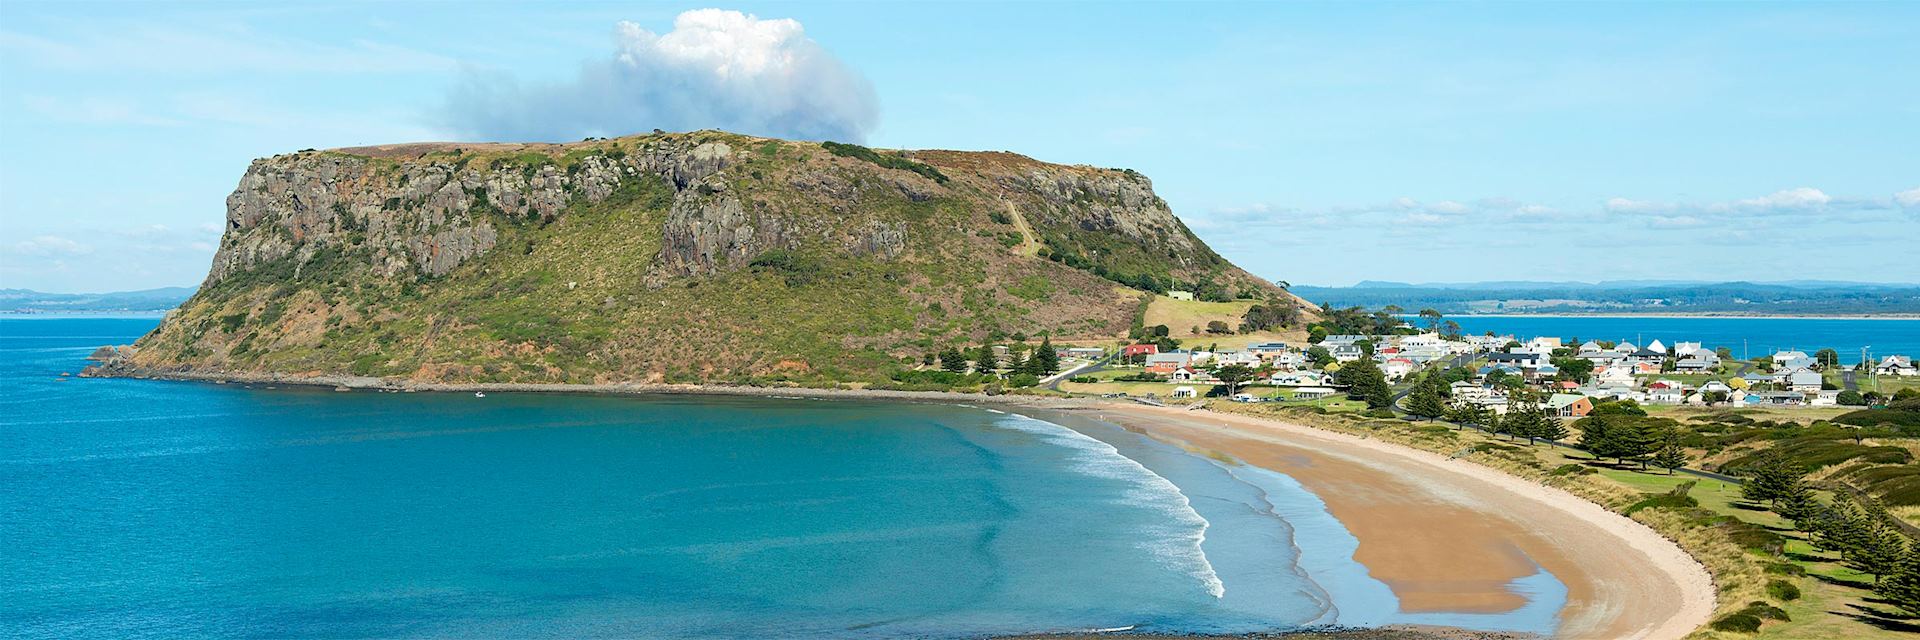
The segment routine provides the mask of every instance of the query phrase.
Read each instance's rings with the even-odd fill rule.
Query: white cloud
[[[446,125],[463,133],[491,139],[532,140],[574,140],[586,136],[624,135],[651,129],[685,130],[717,128],[752,134],[819,140],[862,141],[878,120],[878,100],[869,82],[806,35],[800,22],[790,19],[764,19],[734,11],[704,9],[680,13],[671,32],[656,34],[630,22],[621,22],[616,29],[616,50],[611,59],[585,65],[574,80],[551,85],[526,87],[509,78],[473,75],[452,93],[444,115]]]
[[[1708,222],[1693,216],[1681,215],[1683,216],[1654,216],[1648,222],[1649,226],[1656,228],[1689,228],[1705,226]]]
[[[1728,208],[1752,211],[1807,211],[1821,209],[1834,200],[1821,190],[1808,187],[1801,187],[1793,189],[1779,191],[1762,197],[1745,199],[1734,202]]]
[[[86,255],[92,253],[93,247],[64,237],[53,235],[40,235],[28,240],[19,242],[14,245],[15,251],[24,255],[41,257]]]
[[[1920,208],[1920,187],[1895,193],[1893,199],[1899,206],[1907,208]]]
[[[1431,213],[1419,212],[1414,212],[1401,217],[1396,221],[1400,224],[1407,225],[1413,225],[1428,226],[1446,223],[1449,220],[1444,216]]]
[[[1441,201],[1428,207],[1428,211],[1432,213],[1450,215],[1460,215],[1470,212],[1471,208],[1464,204],[1454,201]]]
[[[1607,212],[1632,214],[1650,213],[1670,210],[1672,206],[1654,202],[1636,200],[1619,197],[1606,199],[1602,206]]]

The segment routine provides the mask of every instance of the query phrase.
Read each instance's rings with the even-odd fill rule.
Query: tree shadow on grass
[[[1838,586],[1847,587],[1864,590],[1871,590],[1873,586],[1872,582],[1868,580],[1851,580],[1828,575],[1818,574],[1808,574],[1823,582]]]
[[[1909,633],[1920,633],[1920,623],[1915,617],[1855,604],[1849,604],[1846,606],[1854,611],[1839,610],[1831,612],[1837,615],[1853,619],[1869,625],[1889,631]],[[1870,602],[1883,602],[1885,601],[1869,598]]]

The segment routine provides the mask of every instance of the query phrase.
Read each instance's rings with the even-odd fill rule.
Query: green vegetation
[[[829,141],[821,143],[822,148],[837,156],[856,158],[885,168],[909,171],[923,176],[943,184],[949,179],[937,169],[930,165],[912,160],[899,153],[883,154],[863,146]]]
[[[1206,285],[1235,295],[1272,292],[1219,259],[1156,203],[1126,205],[1160,236],[1138,238],[1075,223],[1094,204],[1109,216],[1120,203],[1086,192],[1058,201],[1049,193],[989,192],[951,180],[947,151],[913,157],[831,142],[821,148],[862,162],[825,165],[805,145],[709,131],[588,141],[560,147],[447,147],[410,159],[302,153],[265,161],[289,175],[318,174],[322,160],[378,208],[372,211],[333,199],[316,206],[320,219],[294,222],[292,209],[271,211],[255,226],[229,230],[230,242],[292,248],[224,275],[189,300],[141,348],[141,364],[253,371],[343,373],[454,382],[712,382],[816,386],[947,385],[965,389],[980,381],[899,380],[893,374],[921,370],[915,360],[944,346],[1005,342],[1029,354],[1028,335],[1108,341],[1135,323],[1150,296],[1112,286],[1100,273],[1149,274],[1157,287]],[[611,163],[632,170],[595,203],[577,186],[554,193],[568,199],[560,210],[536,215],[528,187],[468,187],[464,207],[406,194],[423,169],[476,171],[512,184],[529,176],[574,177]],[[723,187],[649,172],[646,161],[708,143],[725,143],[734,149]],[[1051,261],[1001,248],[1006,240],[1025,247],[1027,230],[1015,205],[1040,212],[1032,248],[1043,235],[1064,251]],[[992,384],[1011,388],[1058,365],[1040,359],[1041,372],[1025,371],[1026,362],[994,362]],[[950,186],[922,194],[874,177],[891,170],[911,171]],[[796,189],[802,179],[829,180],[854,192]],[[1098,257],[1079,270],[1063,266],[1067,249]],[[995,153],[953,164],[1001,171]],[[1020,230],[973,233],[982,215]],[[461,259],[426,271],[421,264],[451,251]],[[1114,173],[1094,179],[1139,179]]]

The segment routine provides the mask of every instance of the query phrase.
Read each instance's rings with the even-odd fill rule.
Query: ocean
[[[1152,631],[1229,633],[1325,624],[1429,623],[1540,632],[1552,630],[1566,589],[1545,572],[1514,584],[1533,603],[1511,614],[1402,615],[1391,592],[1351,559],[1354,540],[1316,497],[1283,475],[1223,464],[1090,419],[1060,424],[982,407],[849,400],[363,392],[140,380],[64,378],[98,345],[130,342],[154,326],[156,318],[0,319],[0,552],[0,636],[25,639],[225,637],[952,637],[1133,627]]]
[[[1765,356],[1777,350],[1800,350],[1810,354],[1821,348],[1835,349],[1844,365],[1860,362],[1862,347],[1871,347],[1870,355],[1876,358],[1892,354],[1920,357],[1920,319],[1795,318],[1607,316],[1531,316],[1527,315],[1471,316],[1447,316],[1460,325],[1466,334],[1482,334],[1489,331],[1502,335],[1511,334],[1522,337],[1548,336],[1586,340],[1632,341],[1641,346],[1657,338],[1670,346],[1677,341],[1702,342],[1706,348],[1728,347],[1736,358]],[[1406,316],[1407,321],[1423,326],[1418,316]]]

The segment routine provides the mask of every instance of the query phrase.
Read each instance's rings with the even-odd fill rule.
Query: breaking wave
[[[1171,517],[1168,523],[1148,526],[1148,534],[1140,544],[1172,568],[1186,572],[1200,580],[1208,593],[1217,599],[1225,595],[1225,587],[1202,548],[1210,523],[1193,509],[1187,496],[1172,482],[1122,454],[1114,446],[1063,426],[1024,416],[1010,414],[994,423],[999,427],[1037,435],[1049,443],[1072,450],[1072,470],[1089,476],[1126,482],[1129,486],[1124,493],[1126,504],[1159,509]]]

